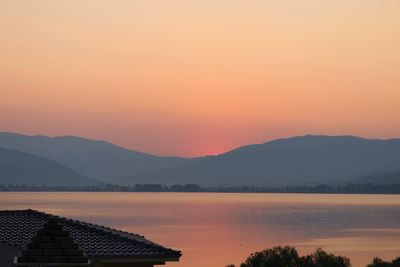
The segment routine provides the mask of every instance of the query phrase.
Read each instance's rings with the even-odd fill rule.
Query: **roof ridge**
[[[112,234],[114,236],[119,238],[133,240],[139,242],[159,248],[167,249],[167,250],[180,253],[182,251],[178,251],[171,248],[165,247],[149,240],[144,236],[129,232],[120,230],[113,228],[100,225],[75,219],[73,219],[40,211],[32,209],[23,209],[21,210],[6,210],[9,211],[15,211],[32,212],[39,215],[46,217],[50,217],[57,218],[67,223],[71,223],[91,229],[101,231],[108,234]]]
[[[51,264],[63,266],[69,266],[73,264],[77,266],[89,266],[90,262],[87,255],[72,237],[69,230],[64,229],[64,227],[57,218],[49,218],[49,220],[43,225],[23,248],[15,259],[16,266],[28,266],[32,263],[34,265],[46,265]]]
[[[142,258],[155,257],[171,261],[178,260],[182,253],[180,251],[165,247],[146,239],[145,237],[125,231],[83,221],[68,218],[32,209],[22,209],[18,210],[0,210],[0,242],[4,242],[12,246],[23,248],[37,232],[41,230],[45,224],[53,219],[57,220],[65,230],[70,231],[72,237],[83,250],[88,255],[93,258],[100,257],[127,257]]]
[[[165,247],[149,240],[144,237],[144,236],[129,232],[120,230],[113,228],[104,226],[97,224],[87,222],[69,218],[59,216],[55,215],[51,215],[70,223],[72,223],[92,229],[101,231],[108,234],[112,234],[114,236],[119,238],[132,240],[143,243],[147,245],[151,245],[160,248],[166,249],[172,251],[177,251],[170,248]]]

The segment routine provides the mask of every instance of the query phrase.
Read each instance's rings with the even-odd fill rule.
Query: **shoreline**
[[[158,184],[137,184],[133,186],[127,186],[107,184],[100,184],[91,186],[50,186],[44,185],[40,186],[28,185],[0,185],[0,192],[124,192],[147,193],[235,193],[248,193],[252,194],[261,193],[288,194],[286,193],[297,194],[339,194],[343,195],[356,194],[393,195],[400,195],[400,184],[386,185],[360,184],[332,185],[323,184],[312,186],[296,186],[274,187],[241,186],[223,187],[204,187],[196,184],[176,185],[169,186]]]

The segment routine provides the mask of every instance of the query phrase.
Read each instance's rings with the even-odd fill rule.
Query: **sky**
[[[308,134],[353,135],[375,138],[391,138],[400,136],[400,1],[396,0],[165,0],[132,0],[42,1],[0,0],[0,131],[56,136],[61,135],[73,135],[106,140],[121,146],[158,155],[196,156],[218,154],[246,144],[265,142],[277,138]]]

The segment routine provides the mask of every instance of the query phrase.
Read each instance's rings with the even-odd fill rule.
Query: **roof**
[[[46,223],[52,219],[57,219],[63,230],[68,231],[70,235],[83,251],[90,258],[155,258],[165,260],[178,260],[182,252],[167,248],[159,245],[146,239],[142,236],[98,225],[45,213],[38,211],[29,209],[27,210],[10,210],[0,211],[0,241],[20,248],[26,247],[29,242]]]
[[[19,248],[10,246],[6,243],[4,243],[0,242],[0,266],[3,267],[10,266],[14,266],[14,260],[15,256],[17,256],[19,252]]]
[[[43,227],[22,250],[16,258],[15,263],[18,266],[29,266],[33,263],[42,266],[47,264],[54,266],[89,266],[90,262],[88,258],[71,237],[69,231],[63,229],[63,226],[59,223],[57,219],[51,218]]]

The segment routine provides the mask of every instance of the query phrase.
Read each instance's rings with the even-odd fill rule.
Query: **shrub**
[[[349,267],[351,266],[350,261],[348,258],[340,256],[335,256],[334,254],[328,253],[319,248],[313,254],[305,256],[304,256],[299,260],[301,261],[300,266],[305,267]]]
[[[299,260],[299,256],[296,249],[288,246],[283,247],[279,247],[281,246],[268,249],[264,250],[260,252],[256,252],[250,255],[245,261],[245,262],[240,265],[240,267],[298,267]]]
[[[384,261],[381,259],[377,257],[376,257],[372,260],[374,261],[370,264],[366,266],[369,267],[400,267],[400,257],[395,259],[394,260],[390,262]]]
[[[283,247],[279,246],[275,247],[251,254],[239,267],[349,267],[351,266],[349,258],[334,255],[326,252],[321,249],[317,249],[314,253],[303,257],[299,257],[297,250],[293,247],[287,246]]]

